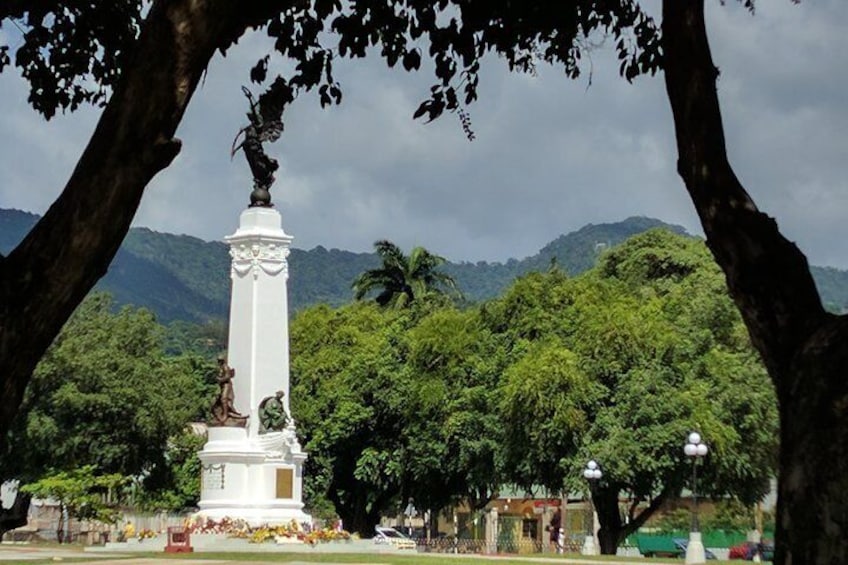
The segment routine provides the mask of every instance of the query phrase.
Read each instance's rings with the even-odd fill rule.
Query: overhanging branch
[[[723,128],[716,88],[717,69],[712,61],[705,28],[703,0],[666,0],[663,4],[663,51],[666,86],[673,114],[678,151],[678,170],[694,203],[707,238],[707,243],[726,276],[730,293],[740,310],[755,345],[760,352],[779,391],[791,389],[793,376],[786,371],[792,358],[809,336],[827,316],[822,306],[805,257],[796,246],[781,235],[774,220],[760,212],[735,175],[727,159]]]

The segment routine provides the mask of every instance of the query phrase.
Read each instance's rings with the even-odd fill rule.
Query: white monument
[[[311,521],[310,516],[304,513],[302,499],[302,467],[307,455],[301,449],[289,407],[289,345],[287,288],[289,247],[292,237],[284,233],[280,214],[270,206],[251,206],[241,213],[239,229],[225,240],[230,244],[232,286],[227,361],[219,360],[221,389],[208,430],[208,440],[199,455],[202,466],[201,497],[198,516],[218,520],[225,517],[244,520],[253,525]]]

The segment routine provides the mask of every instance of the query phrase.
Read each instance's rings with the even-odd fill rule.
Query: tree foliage
[[[576,76],[581,49],[578,39],[599,29],[615,34],[626,75],[656,68],[659,58],[654,24],[632,0],[612,6],[583,0],[566,8],[530,3],[455,3],[458,19],[440,17],[450,3],[314,2],[253,3],[248,6],[228,0],[153,2],[148,9],[138,0],[107,5],[56,0],[36,3],[13,1],[0,9],[0,23],[11,21],[23,31],[24,41],[13,56],[31,86],[30,102],[48,118],[58,109],[73,109],[83,102],[101,103],[112,92],[95,134],[57,202],[20,245],[2,260],[5,332],[0,353],[10,361],[4,387],[11,402],[0,413],[0,423],[7,430],[21,402],[30,372],[79,302],[103,274],[127,231],[148,180],[171,163],[181,145],[173,135],[213,52],[224,51],[250,28],[263,27],[288,72],[268,80],[267,90],[259,97],[283,111],[297,93],[315,91],[322,105],[341,102],[342,93],[333,75],[334,57],[363,57],[369,47],[379,45],[389,67],[401,62],[406,70],[418,69],[424,51],[434,58],[437,84],[417,114],[435,118],[445,110],[459,110],[459,87],[467,103],[476,97],[478,58],[490,50],[502,54],[513,68],[530,70],[536,57],[564,63],[568,75]],[[276,64],[265,56],[250,71],[250,80],[265,83]],[[0,45],[0,72],[11,63],[8,44]],[[535,27],[557,34],[547,40]],[[536,47],[538,41],[547,42],[543,50]]]
[[[372,305],[358,304],[335,311],[323,306],[308,309],[294,318],[291,328],[292,363],[291,368],[293,413],[297,415],[310,457],[307,461],[304,474],[310,480],[307,485],[307,502],[330,499],[347,527],[354,531],[369,532],[391,505],[401,481],[402,444],[399,440],[403,426],[403,371],[393,351],[393,324],[403,326],[405,313],[383,312]]]
[[[406,306],[414,300],[425,296],[429,293],[441,293],[447,290],[456,290],[456,284],[452,277],[438,269],[445,263],[445,258],[433,254],[422,247],[414,247],[408,256],[403,253],[398,246],[389,241],[381,240],[373,244],[382,264],[379,268],[367,270],[356,277],[352,285],[356,300],[360,300],[370,293],[377,291],[376,302],[381,306],[391,306],[398,308]]]
[[[428,313],[404,334],[400,349],[410,381],[410,394],[405,408],[409,424],[404,430],[410,450],[405,468],[403,496],[412,497],[420,507],[430,509],[432,513],[460,500],[467,502],[473,510],[481,509],[495,496],[504,480],[501,447],[503,440],[503,428],[500,415],[492,408],[497,405],[499,380],[506,363],[506,355],[499,343],[485,328],[478,313],[474,309],[461,311],[450,305]]]
[[[680,495],[690,471],[681,449],[688,431],[699,429],[714,449],[702,472],[701,491],[719,497],[730,495],[747,504],[763,497],[774,472],[777,430],[774,393],[721,282],[720,274],[702,242],[663,231],[650,231],[603,255],[598,269],[574,279],[555,269],[522,277],[500,298],[466,310],[431,302],[417,303],[415,308],[398,311],[360,304],[333,310],[325,306],[307,310],[293,321],[292,343],[295,411],[300,417],[317,478],[310,487],[333,501],[347,523],[362,524],[355,516],[356,503],[342,497],[363,489],[359,504],[399,510],[410,496],[420,508],[435,511],[463,499],[476,509],[484,507],[503,485],[511,483],[529,492],[542,487],[549,492],[584,490],[579,471],[590,457],[600,462],[605,473],[594,494],[601,518],[604,551],[614,551],[620,541],[646,521],[663,502]],[[626,525],[619,511],[619,495],[627,496],[630,506]]]
[[[310,456],[305,474],[310,501],[330,500],[348,528],[368,534],[382,515],[400,511],[411,496],[420,508],[435,513],[461,498],[482,508],[500,486],[498,455],[500,420],[492,410],[502,358],[494,342],[487,340],[474,311],[460,311],[441,301],[418,300],[401,310],[379,308],[375,303],[357,303],[334,310],[322,305],[302,311],[292,322],[292,404]]]
[[[196,507],[200,498],[201,482],[201,464],[198,455],[206,442],[205,436],[185,428],[169,438],[164,451],[164,464],[157,464],[141,482],[140,487],[132,501],[136,507],[147,510],[178,512]]]
[[[664,501],[679,495],[688,474],[682,447],[688,430],[697,429],[710,441],[713,451],[698,487],[713,495],[731,495],[749,504],[765,495],[776,465],[777,423],[773,390],[745,334],[740,319],[721,284],[720,273],[702,243],[663,231],[650,231],[633,238],[602,256],[599,268],[578,279],[568,279],[555,272],[530,276],[516,284],[501,301],[487,308],[493,329],[508,334],[520,356],[506,371],[502,402],[507,430],[506,457],[515,480],[527,490],[538,484],[555,491],[563,486],[574,491],[586,491],[580,472],[590,458],[600,462],[604,475],[593,494],[600,518],[602,551],[612,553],[625,536],[643,524]],[[628,520],[622,520],[618,498],[623,492],[629,500]]]
[[[0,8],[0,23],[15,23],[23,32],[23,42],[15,54],[14,63],[31,86],[29,101],[33,108],[49,119],[59,110],[74,110],[84,103],[104,105],[107,95],[118,79],[136,40],[142,23],[143,3],[136,0],[122,0],[104,3],[83,3],[71,1],[49,1],[29,2],[12,0]],[[6,44],[0,47],[0,71],[11,62]]]
[[[182,496],[178,508],[193,502],[189,489],[179,483],[183,478],[173,476],[180,457],[177,453],[181,434],[187,423],[202,418],[209,404],[210,388],[205,379],[209,369],[208,363],[193,356],[166,358],[162,350],[163,329],[146,310],[127,307],[113,313],[111,297],[96,293],[83,303],[60,334],[39,365],[27,391],[23,411],[9,434],[0,463],[0,480],[15,479],[25,485],[43,479],[46,472],[76,472],[88,465],[102,473],[136,477],[151,498],[172,491]],[[194,501],[200,491],[194,489]]]
[[[39,480],[20,487],[21,492],[37,498],[57,500],[60,506],[60,515],[57,530],[57,542],[69,541],[70,523],[64,525],[64,516],[66,512],[69,519],[92,520],[114,524],[120,518],[115,503],[110,498],[121,485],[126,482],[127,478],[117,473],[97,475],[95,465],[85,465],[68,471],[49,472]],[[66,525],[68,534],[64,534]]]

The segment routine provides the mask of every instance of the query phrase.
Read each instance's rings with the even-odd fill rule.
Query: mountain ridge
[[[179,320],[201,322],[228,317],[230,260],[227,244],[220,242],[209,242],[193,236],[168,234],[141,227],[130,229],[107,273],[95,289],[111,292],[117,305],[130,304],[151,309],[163,323]],[[468,300],[477,301],[498,296],[516,277],[531,271],[547,270],[554,263],[571,275],[576,275],[592,267],[600,252],[648,229],[662,227],[688,236],[683,227],[647,217],[631,217],[619,222],[588,224],[577,230],[559,236],[542,247],[536,254],[520,259],[509,259],[504,262],[447,262],[443,269],[454,277]],[[290,254],[289,300],[292,313],[312,304],[323,303],[338,306],[352,300],[351,282],[359,273],[380,265],[376,254],[325,248],[319,245],[309,251],[293,247]],[[811,267],[824,302],[832,311],[848,310],[848,272],[830,267]],[[18,210],[0,208],[0,253],[6,254],[19,242],[39,219],[38,215]]]

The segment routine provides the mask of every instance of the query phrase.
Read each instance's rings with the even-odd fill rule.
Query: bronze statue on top
[[[229,367],[224,357],[218,357],[218,363],[219,365],[217,379],[220,388],[218,396],[213,403],[211,409],[212,420],[209,424],[213,426],[236,427],[246,427],[248,416],[242,414],[237,411],[234,406],[234,391],[232,382],[235,374],[235,369]]]
[[[241,129],[234,140],[231,152],[231,157],[242,148],[254,179],[253,191],[250,196],[250,207],[264,206],[268,207],[272,206],[269,189],[275,180],[274,174],[279,167],[278,162],[264,152],[263,143],[276,141],[281,136],[283,129],[282,115],[284,106],[293,99],[291,87],[282,79],[278,79],[257,101],[246,87],[242,89],[250,104],[250,110],[247,115],[250,124]],[[238,143],[242,135],[244,140]]]

